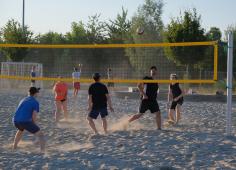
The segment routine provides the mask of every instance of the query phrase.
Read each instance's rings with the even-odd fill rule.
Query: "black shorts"
[[[160,111],[159,106],[156,100],[149,100],[145,99],[141,101],[139,109],[139,113],[144,113],[148,110],[150,110],[151,113],[159,112]]]
[[[31,122],[14,122],[15,127],[19,130],[22,131],[26,130],[31,133],[34,134],[38,132],[39,130],[40,132],[40,129],[35,123]]]
[[[59,101],[63,102],[62,103],[66,101],[66,99],[64,99]]]
[[[66,101],[66,99],[61,99],[63,100],[55,100],[55,102],[60,101],[62,103]]]
[[[105,108],[97,109],[92,109],[92,111],[87,115],[90,117],[94,119],[98,119],[97,118],[99,115],[100,113],[101,117],[101,118],[105,118],[108,114],[108,111],[106,107]]]
[[[182,98],[177,101],[172,101],[170,109],[171,109],[175,110],[177,105],[177,104],[182,105],[183,103],[183,98]]]

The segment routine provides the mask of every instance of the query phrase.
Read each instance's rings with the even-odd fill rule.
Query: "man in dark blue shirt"
[[[150,110],[150,112],[156,115],[156,119],[157,127],[158,130],[161,130],[161,115],[159,107],[157,100],[157,95],[159,88],[158,83],[141,83],[137,85],[141,95],[141,101],[139,109],[139,113],[132,116],[129,120],[129,122],[131,122],[138,119],[148,110]],[[152,66],[150,69],[150,76],[146,76],[145,75],[144,80],[153,80],[156,78],[157,70],[156,66]]]

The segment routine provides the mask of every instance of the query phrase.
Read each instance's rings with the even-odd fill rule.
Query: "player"
[[[108,92],[108,90],[106,86],[100,82],[101,77],[99,73],[95,73],[93,76],[95,83],[91,84],[88,91],[89,96],[88,97],[88,110],[89,112],[87,118],[89,124],[91,128],[94,132],[94,134],[98,134],[98,132],[96,128],[93,120],[98,118],[97,117],[100,115],[102,119],[102,124],[104,131],[105,134],[107,134],[107,122],[106,118],[108,115],[107,106],[107,102],[112,113],[114,111],[112,106],[110,96]]]
[[[31,72],[30,76],[33,78],[37,77],[36,76],[36,66],[32,66]],[[36,81],[32,79],[31,82],[31,87],[35,87],[36,83]]]
[[[14,126],[18,129],[15,136],[13,145],[13,149],[17,149],[17,146],[22,137],[24,130],[26,130],[31,133],[38,137],[41,151],[44,152],[45,150],[45,143],[44,136],[42,132],[36,123],[37,119],[37,115],[39,111],[39,103],[36,99],[39,92],[39,88],[31,87],[30,88],[28,94],[29,94],[28,97],[25,98],[21,100],[18,106],[14,115],[13,120]]]
[[[168,123],[178,123],[181,117],[181,107],[183,103],[184,99],[183,98],[184,93],[182,91],[179,85],[179,83],[174,82],[169,85],[168,100],[168,104],[171,100],[171,105],[169,109],[168,118]],[[175,74],[171,74],[170,76],[170,80],[177,80],[177,75]],[[174,115],[173,117],[175,110],[176,112],[176,119],[174,119]]]
[[[107,70],[107,78],[108,80],[112,80],[113,79],[113,75],[112,70],[113,69],[109,68]],[[112,82],[108,82],[107,86],[109,89],[110,90],[114,89],[114,83]]]
[[[79,64],[79,70],[78,72],[78,68],[74,67],[74,72],[72,73],[73,83],[73,87],[74,89],[73,94],[75,98],[78,94],[79,89],[80,91],[80,82],[77,80],[75,79],[79,79],[81,75],[82,65]]]
[[[160,130],[161,130],[161,114],[157,100],[157,94],[159,90],[159,87],[158,83],[141,83],[137,85],[141,95],[141,101],[139,109],[139,113],[132,116],[129,120],[129,122],[131,122],[138,119],[148,110],[152,111],[150,112],[156,115],[156,119],[157,129]],[[144,77],[144,80],[153,80],[156,78],[157,74],[157,70],[156,66],[152,66],[150,69],[150,76],[148,76]]]
[[[55,121],[58,122],[59,120],[61,111],[63,110],[64,114],[65,121],[66,120],[68,120],[67,102],[68,87],[66,83],[62,81],[61,82],[61,78],[59,75],[59,81],[55,83],[54,88],[53,86],[53,91],[55,95],[55,104],[56,108],[55,115]]]

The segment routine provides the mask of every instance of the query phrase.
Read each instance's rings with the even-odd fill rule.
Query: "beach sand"
[[[127,125],[127,118],[138,111],[139,100],[127,99],[119,99],[112,96],[112,101],[114,106],[115,112],[109,114],[108,121],[109,131],[109,135],[104,135],[102,130],[100,118],[95,122],[101,135],[93,137],[86,120],[87,98],[86,92],[81,92],[78,97],[74,100],[70,92],[69,103],[69,110],[70,118],[68,122],[62,120],[59,124],[55,124],[53,117],[54,109],[53,97],[50,91],[42,91],[38,99],[40,103],[39,125],[46,137],[47,143],[45,154],[40,153],[38,145],[34,143],[35,137],[27,132],[25,132],[21,143],[16,151],[10,150],[16,130],[11,122],[13,114],[21,98],[25,96],[25,93],[8,92],[0,90],[0,169],[96,169],[133,169],[137,170],[146,169],[230,169],[236,169],[236,134],[235,130],[236,120],[236,111],[233,112],[233,122],[234,128],[232,137],[226,137],[225,132],[225,117],[226,107],[225,103],[190,102],[186,101],[183,106],[183,112],[181,121],[178,125],[167,127],[165,125],[161,131],[156,130],[156,125],[154,119],[154,115],[147,113],[139,120],[131,124]],[[166,101],[160,101],[159,103],[162,114],[163,124],[166,119],[167,112],[166,107]]]

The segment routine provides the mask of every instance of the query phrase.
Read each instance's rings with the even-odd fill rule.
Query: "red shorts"
[[[80,89],[80,82],[74,82],[73,85],[75,89]]]

